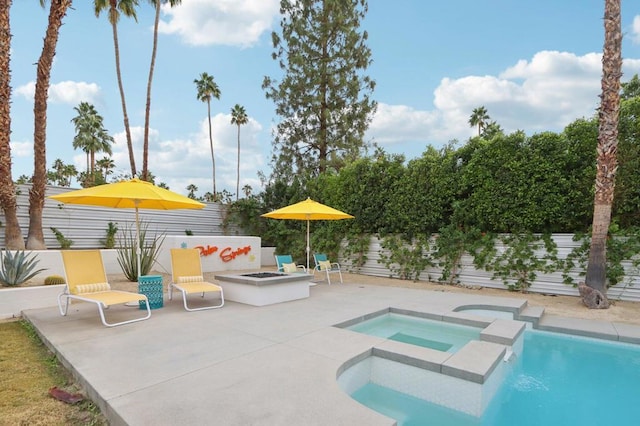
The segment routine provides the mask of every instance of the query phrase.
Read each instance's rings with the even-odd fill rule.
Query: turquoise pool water
[[[392,313],[387,313],[351,326],[347,329],[354,331],[429,348],[445,352],[455,352],[471,340],[479,340],[481,328],[472,327]]]
[[[520,426],[557,425],[568,426],[577,425],[584,426],[635,425],[640,423],[640,346],[529,330],[525,332],[523,353],[513,365],[512,370],[480,418],[455,411],[370,383],[359,389],[351,395],[358,401],[398,421],[399,425],[495,426],[516,425]]]

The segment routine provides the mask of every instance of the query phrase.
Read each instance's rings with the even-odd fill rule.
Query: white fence
[[[472,257],[468,255],[463,255],[458,280],[463,285],[507,289],[501,279],[492,280],[492,273],[484,270],[479,270],[474,267]],[[608,297],[612,300],[619,300],[640,301],[640,278],[639,271],[631,267],[630,263],[623,263],[627,272],[622,282],[608,289]],[[579,296],[577,287],[563,283],[562,272],[558,272],[550,274],[538,274],[529,291],[534,293]],[[370,240],[369,251],[365,254],[368,261],[356,272],[368,275],[397,278],[383,263],[381,254],[385,252],[381,245],[381,240],[374,237]],[[558,247],[558,257],[563,258],[580,243],[572,241],[573,234],[554,234],[553,238]],[[419,276],[419,280],[437,282],[442,276],[442,268],[430,267]],[[580,275],[580,270],[572,270],[571,275],[575,283],[585,280]],[[355,271],[348,259],[340,259],[341,263],[348,268]]]
[[[120,232],[135,225],[135,210],[65,204],[46,198],[42,216],[46,248],[59,249],[60,245],[50,227],[56,228],[65,238],[73,241],[71,248],[79,249],[86,248],[103,248],[109,222],[116,224]],[[225,235],[241,235],[235,228],[225,233],[221,227],[227,207],[219,203],[206,203],[206,207],[200,210],[183,209],[175,210],[161,210],[139,209],[140,221],[149,225],[147,237],[150,242],[156,234],[165,233],[169,235],[187,235],[187,231],[194,235],[220,236]],[[17,186],[18,219],[25,241],[28,232],[29,222],[29,195],[30,183]],[[64,187],[46,186],[46,197],[70,191],[71,188]],[[5,247],[4,229],[0,229],[0,249]],[[4,215],[0,210],[0,220],[5,224]]]
[[[68,239],[73,241],[72,248],[102,248],[109,222],[116,223],[120,231],[135,224],[135,214],[133,209],[116,209],[66,204],[62,204],[46,198],[43,214],[43,229],[47,247],[53,249],[61,247],[49,227],[55,227]],[[169,235],[186,235],[188,231],[195,236],[244,235],[236,229],[224,232],[222,225],[227,206],[217,203],[208,203],[203,210],[140,210],[140,218],[150,226],[147,238],[151,239],[157,233],[165,233]],[[493,280],[491,272],[475,269],[471,256],[463,256],[458,278],[461,284],[505,289],[502,279]],[[550,274],[539,274],[529,291],[543,294],[578,295],[577,288],[563,283],[561,272]],[[640,301],[640,277],[639,272],[626,263],[627,274],[621,283],[609,289],[608,294],[610,299]],[[381,262],[382,249],[380,240],[372,237],[367,255],[368,260],[357,272],[368,275],[391,277],[395,275]],[[18,206],[18,218],[25,238],[28,231],[28,192],[31,185],[19,185]],[[558,246],[558,256],[563,258],[579,243],[572,241],[573,234],[554,234],[553,238]],[[430,267],[419,276],[419,280],[437,282],[442,275],[441,268]],[[46,196],[62,193],[71,190],[71,188],[47,186]],[[571,274],[576,283],[583,279],[575,269]],[[4,232],[0,232],[0,247],[4,249]],[[349,259],[339,259],[345,266],[349,266]],[[0,219],[4,222],[4,215]]]

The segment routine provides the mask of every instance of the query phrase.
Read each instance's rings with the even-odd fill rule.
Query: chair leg
[[[150,318],[151,314],[150,305],[147,299],[146,304],[147,311],[146,316],[130,320],[114,323],[108,323],[104,314],[104,310],[109,308],[109,307],[100,302],[88,301],[90,303],[94,303],[97,307],[101,320],[104,325],[108,327],[112,327],[144,320]],[[69,302],[70,304],[70,298],[68,294],[63,293],[58,296],[58,302],[59,308],[61,315],[66,316],[68,312]],[[63,307],[62,298],[65,297],[64,309]],[[87,302],[86,298],[84,301]]]
[[[203,310],[220,308],[224,306],[224,298],[223,291],[221,288],[220,292],[220,295],[221,303],[218,305],[207,306],[199,308],[190,308],[188,307],[187,298],[188,293],[182,289],[178,289],[181,291],[183,299],[183,303],[185,310],[189,311],[190,312]],[[203,291],[200,297],[204,297],[205,293]]]
[[[68,311],[69,303],[69,298],[65,293],[61,293],[58,297],[58,304],[60,313],[62,316],[66,316]],[[65,304],[63,309],[63,307],[61,298],[65,297]]]
[[[101,303],[96,303],[98,308],[102,323],[108,327],[113,327],[140,321],[148,319],[151,315],[150,304],[147,299],[145,302],[147,312],[146,316],[130,320],[123,321],[116,323],[107,323],[104,313],[104,309],[108,309],[110,307],[104,305]]]

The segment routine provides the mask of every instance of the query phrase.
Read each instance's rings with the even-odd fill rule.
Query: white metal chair
[[[340,278],[340,282],[343,283],[340,265],[338,263],[329,261],[325,253],[315,253],[313,254],[315,264],[314,271],[314,276],[316,271],[323,272],[325,273],[329,286],[331,283],[330,274],[334,273],[338,274]]]
[[[291,255],[275,255],[276,265],[277,263],[278,272],[289,273],[302,273],[306,274],[307,272],[306,267],[302,265],[296,265],[293,260]]]

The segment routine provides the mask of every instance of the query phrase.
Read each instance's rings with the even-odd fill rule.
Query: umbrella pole
[[[141,253],[140,232],[139,221],[138,206],[139,202],[137,199],[135,202],[136,207],[135,208],[136,232],[136,248],[137,270],[137,275],[139,279],[141,272]]]
[[[307,273],[309,273],[309,269],[310,251],[310,240],[309,236],[310,236],[309,230],[309,226],[310,222],[311,221],[307,220],[307,233],[306,238],[307,242],[306,249],[306,263]]]

